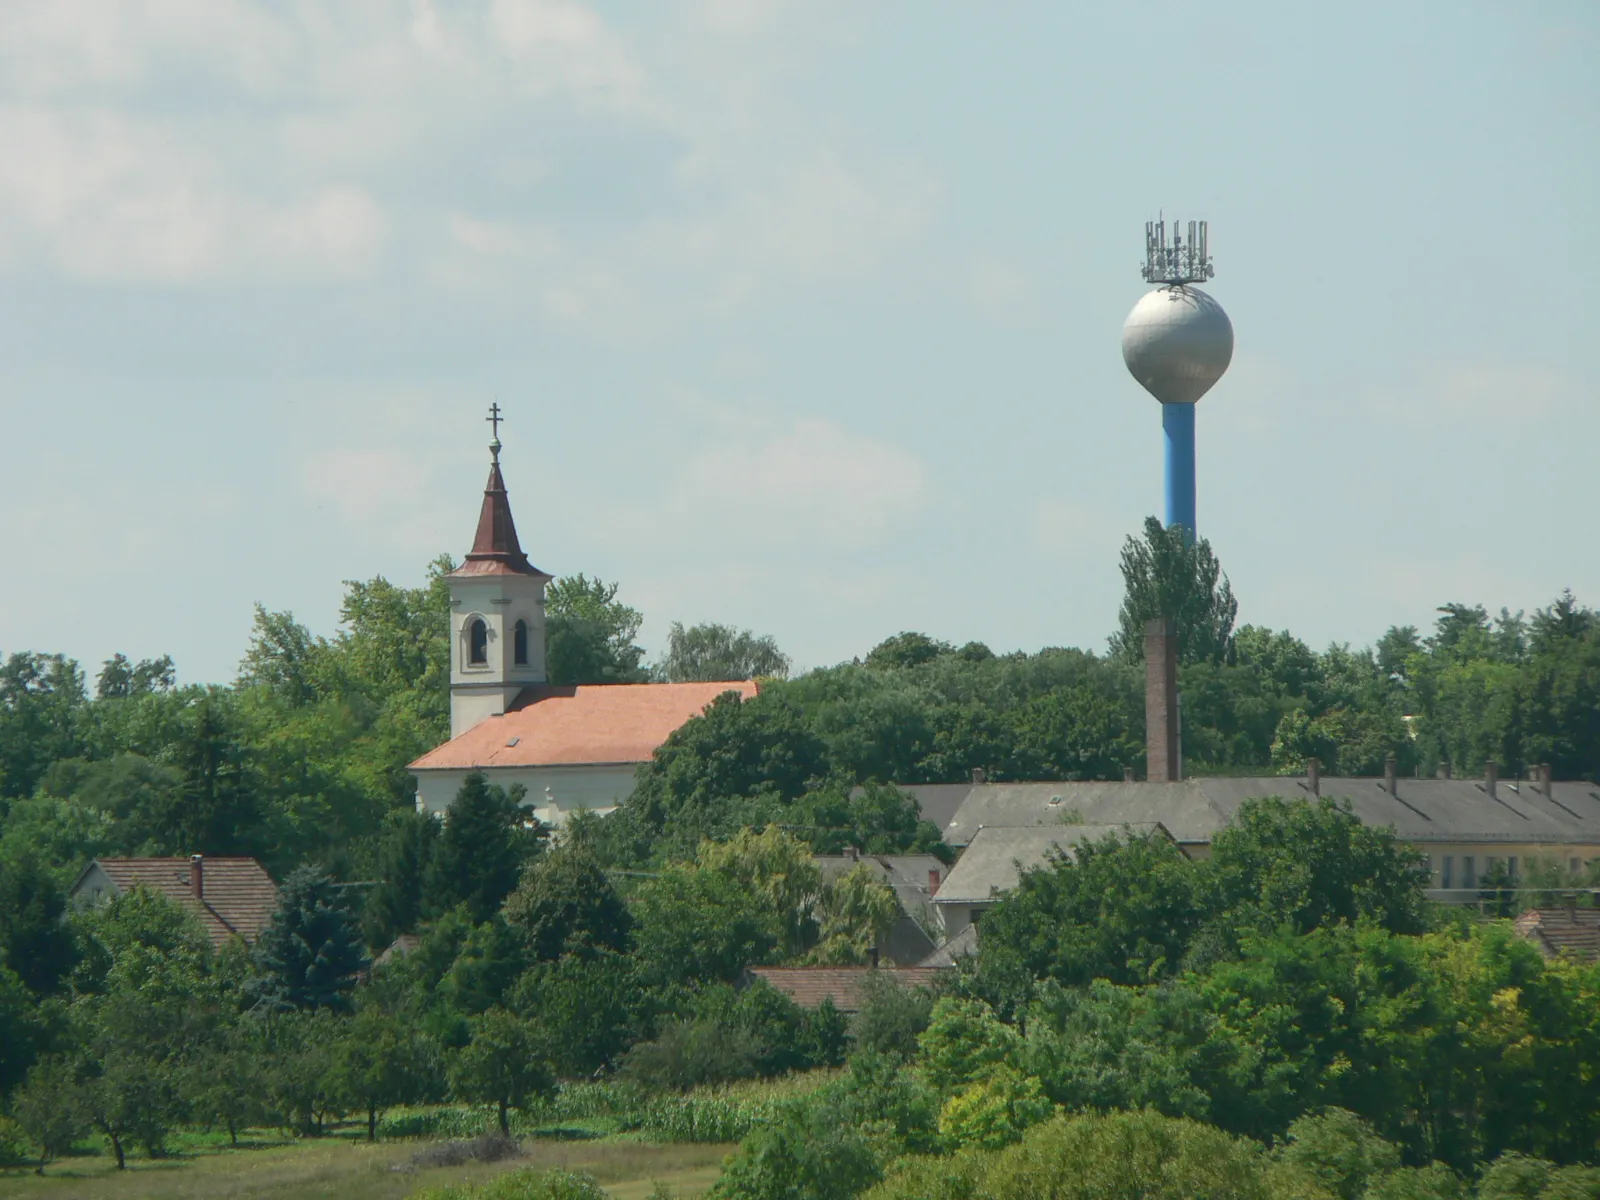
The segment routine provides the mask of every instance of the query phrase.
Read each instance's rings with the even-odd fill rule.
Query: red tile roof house
[[[196,912],[217,949],[235,935],[250,944],[270,922],[277,905],[277,886],[256,860],[242,857],[206,858],[196,855],[189,857],[136,858],[97,858],[88,864],[70,889],[70,900],[75,906],[83,907],[142,886],[162,894]]]
[[[1518,935],[1533,942],[1548,959],[1566,955],[1588,963],[1600,959],[1600,909],[1570,907],[1526,910],[1515,919],[1514,928]]]
[[[500,468],[498,437],[491,444],[492,462],[473,545],[462,565],[447,577],[451,608],[451,740],[411,763],[419,810],[443,814],[470,772],[481,771],[496,785],[523,785],[528,806],[541,821],[559,826],[574,809],[610,811],[631,793],[637,768],[677,729],[722,694],[732,690],[747,700],[757,694],[755,682],[625,684],[554,687],[548,683],[545,662],[545,585],[553,578],[533,565],[520,546]]]

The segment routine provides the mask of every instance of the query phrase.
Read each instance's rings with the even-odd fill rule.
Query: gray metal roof
[[[1409,842],[1575,844],[1600,845],[1600,785],[1583,782],[1556,782],[1548,798],[1533,783],[1501,780],[1492,798],[1481,780],[1400,779],[1392,797],[1378,778],[1322,778],[1321,796],[1349,800],[1356,816],[1368,825],[1393,827],[1398,836]],[[1060,824],[1065,812],[1088,824],[1161,823],[1179,842],[1204,843],[1228,824],[1243,801],[1255,797],[1312,798],[1304,777],[1206,777],[1174,783],[1075,782],[975,785],[945,828],[944,841],[958,846],[972,843],[978,831],[988,826],[1036,826]]]
[[[969,924],[953,937],[949,939],[916,965],[926,967],[947,968],[956,966],[959,960],[978,951],[978,924]]]
[[[1045,864],[1056,853],[1071,858],[1077,845],[1084,841],[1097,842],[1109,836],[1167,831],[1153,823],[1108,825],[1057,824],[1024,826],[988,826],[977,832],[933,899],[936,905],[985,903],[1016,886],[1023,871]]]
[[[899,785],[901,791],[907,792],[915,799],[922,819],[929,821],[942,829],[950,822],[956,811],[974,787],[969,781],[951,784]]]

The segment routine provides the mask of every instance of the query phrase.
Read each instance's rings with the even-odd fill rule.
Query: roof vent
[[[1049,805],[1053,807],[1061,805],[1063,801],[1062,797],[1058,795],[1050,797]]]
[[[508,747],[515,747],[520,743],[520,736],[512,736],[507,740],[506,745]]]

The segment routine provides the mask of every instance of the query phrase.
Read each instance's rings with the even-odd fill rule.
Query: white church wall
[[[451,736],[456,737],[487,717],[504,713],[523,687],[545,682],[544,578],[522,574],[450,578],[452,635],[451,642]],[[487,630],[486,662],[475,665],[470,660],[470,626],[481,618]],[[513,631],[518,620],[526,622],[528,662],[515,663]]]
[[[634,786],[636,763],[489,768],[483,771],[491,783],[504,787],[520,784],[526,789],[525,805],[543,822],[556,826],[563,824],[567,814],[580,809],[608,811],[624,802]],[[471,771],[463,768],[415,771],[418,782],[417,810],[442,815]]]

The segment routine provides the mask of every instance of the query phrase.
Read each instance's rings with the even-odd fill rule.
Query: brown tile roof
[[[1587,908],[1530,909],[1516,918],[1514,928],[1519,935],[1533,941],[1547,958],[1567,954],[1585,961],[1596,961],[1600,956],[1600,909]]]
[[[743,682],[589,685],[559,688],[543,685],[525,690],[512,711],[485,720],[410,764],[413,770],[515,767],[567,764],[632,763],[646,762],[669,735],[726,691],[735,691],[747,700],[756,696],[756,684]]]
[[[206,857],[201,862],[203,898],[196,898],[191,888],[191,859],[187,857],[155,858],[100,858],[92,861],[73,886],[75,893],[96,868],[104,872],[119,893],[141,885],[159,892],[197,912],[214,945],[220,946],[235,934],[252,943],[270,921],[277,904],[277,886],[256,860],[244,857]]]
[[[902,968],[840,967],[755,967],[747,969],[746,978],[758,978],[772,985],[802,1007],[815,1009],[826,998],[831,998],[836,1009],[843,1013],[854,1013],[860,1010],[860,987],[867,975],[872,972],[907,987],[929,987],[946,972],[941,968],[911,967]]]

